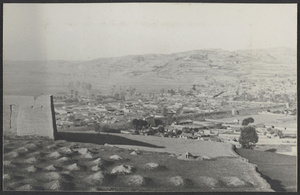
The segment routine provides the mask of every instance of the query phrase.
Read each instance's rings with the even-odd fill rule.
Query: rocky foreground
[[[3,177],[4,185],[4,190],[13,191],[126,191],[198,191],[202,192],[217,191],[272,191],[269,185],[255,170],[255,166],[245,161],[239,157],[229,157],[186,159],[179,154],[162,153],[119,148],[109,144],[103,145],[84,143],[69,142],[62,140],[56,141],[36,140],[4,140],[4,173]]]

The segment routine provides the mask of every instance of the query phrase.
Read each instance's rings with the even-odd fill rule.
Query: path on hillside
[[[257,164],[259,172],[263,175],[264,179],[266,179],[274,190],[276,191],[297,192],[297,156],[291,156],[268,152],[259,151],[243,149],[237,149],[237,153],[241,156],[248,159],[250,163]]]

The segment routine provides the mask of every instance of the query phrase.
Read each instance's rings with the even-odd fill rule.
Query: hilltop
[[[149,91],[156,93],[162,88],[190,88],[192,84],[201,85],[205,85],[222,83],[235,85],[239,80],[255,80],[258,78],[270,78],[277,74],[283,76],[291,76],[296,80],[296,72],[297,68],[296,64],[297,54],[296,50],[285,48],[274,48],[270,49],[228,51],[220,49],[200,50],[168,54],[155,54],[137,55],[109,58],[101,58],[88,61],[4,61],[4,93],[13,94],[51,93],[55,93],[61,91],[67,91],[68,83],[73,80],[77,80],[92,83],[94,89],[100,89],[103,93],[108,93],[113,86],[135,86],[139,92],[145,93]]]

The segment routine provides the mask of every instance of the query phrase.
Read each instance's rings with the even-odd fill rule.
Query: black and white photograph
[[[252,3],[189,3],[185,2],[161,3],[3,3],[3,161],[2,190],[7,191],[78,192],[297,192],[297,4],[275,3],[256,4]]]

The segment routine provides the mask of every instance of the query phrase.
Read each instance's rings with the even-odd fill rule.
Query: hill
[[[158,93],[161,88],[176,88],[180,87],[190,89],[193,84],[200,85],[204,85],[219,84],[223,83],[235,86],[238,81],[247,79],[254,80],[262,77],[267,78],[272,77],[276,74],[284,76],[292,76],[296,80],[296,50],[285,48],[274,48],[270,49],[250,50],[227,51],[219,49],[201,50],[162,55],[158,54],[136,55],[111,58],[102,58],[89,61],[4,61],[4,93],[11,94],[55,93],[61,91],[68,91],[67,87],[69,82],[73,80],[77,80],[91,83],[94,89],[98,89],[107,94],[113,86],[132,86],[137,88],[138,92],[146,93],[151,92]]]

